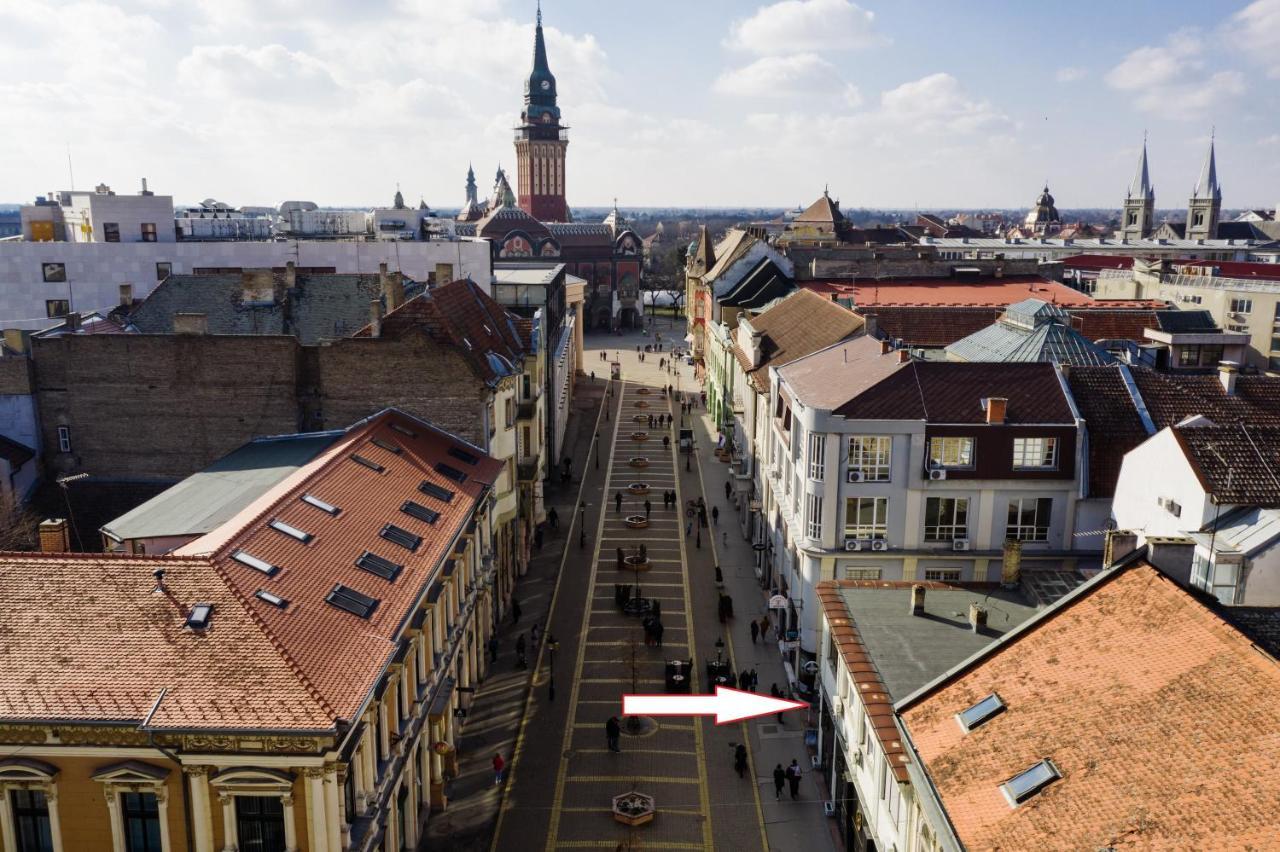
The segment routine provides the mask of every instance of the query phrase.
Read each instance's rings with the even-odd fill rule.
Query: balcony
[[[517,420],[533,420],[536,413],[536,405],[534,401],[518,403],[516,410],[516,414]]]

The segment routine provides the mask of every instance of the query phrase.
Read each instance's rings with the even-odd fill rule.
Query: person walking
[[[739,675],[739,686],[744,691],[751,691],[751,679],[749,670],[744,668]]]
[[[609,750],[616,753],[620,751],[620,740],[621,728],[619,720],[616,716],[611,716],[606,723],[606,730],[607,746]]]
[[[747,751],[744,744],[740,743],[735,747],[735,769],[740,778],[744,778],[747,768]]]
[[[662,636],[663,638],[664,627],[661,620],[657,620],[654,625],[653,632],[654,637],[657,647],[661,648],[663,644]]]
[[[787,775],[781,763],[778,763],[773,772],[773,776],[775,791],[775,800],[780,800],[781,794],[787,780]]]
[[[547,521],[552,529],[558,529],[558,515],[554,507],[548,508]]]
[[[753,645],[756,644],[759,634],[759,624],[753,620],[750,626],[750,632]]]
[[[802,772],[801,768],[796,759],[793,759],[790,765],[787,769],[787,776],[790,787],[790,793],[792,800],[797,800],[799,795],[799,789]]]
[[[494,786],[502,784],[505,762],[500,753],[495,753],[492,762],[494,773]]]
[[[771,623],[768,613],[765,613],[760,620],[760,634],[763,641],[768,641],[767,638],[768,631]]]
[[[540,635],[540,630],[539,625],[535,623],[532,628],[530,634],[531,636],[532,648],[536,651],[538,647]]]
[[[749,670],[751,684],[750,691],[756,692],[758,688],[758,672],[754,666]]]
[[[725,499],[728,500],[731,498],[732,487],[730,482],[726,480],[724,489],[725,493]]]
[[[711,514],[712,520],[713,525],[718,525],[719,510],[717,506],[713,506],[711,510]]]
[[[499,650],[499,643],[496,635],[489,639],[488,646],[491,664],[497,662]]]
[[[650,517],[651,511],[651,503],[647,498],[644,502],[645,517],[647,521]]]
[[[513,625],[518,623],[521,613],[521,609],[517,599],[513,598],[511,605],[512,623]]]
[[[778,687],[776,683],[771,683],[771,693],[772,697],[780,699],[785,697],[781,690]],[[783,712],[779,711],[776,715],[776,720],[779,725],[783,725]]]
[[[522,632],[518,637],[516,644],[517,660],[517,667],[521,669],[527,668],[526,651],[526,643],[525,636]]]
[[[615,501],[615,511],[620,513],[623,499],[620,491],[615,493],[614,503]]]

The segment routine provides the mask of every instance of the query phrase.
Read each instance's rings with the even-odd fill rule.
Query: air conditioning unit
[[[852,483],[864,481],[864,475],[862,471],[858,470],[850,470],[847,474],[847,482]]]
[[[835,817],[835,803],[831,799],[823,802],[824,815],[828,817]]]
[[[835,697],[830,700],[831,709],[833,714],[839,716],[843,711],[843,701],[840,697]]]
[[[851,539],[845,541],[845,551],[858,551],[862,550],[862,542],[855,539]]]
[[[929,479],[935,481],[946,480],[947,476],[947,473],[945,469],[931,469],[929,472]]]
[[[970,548],[970,543],[968,539],[955,539],[953,542],[953,551],[968,551]]]
[[[874,551],[881,551],[879,552],[887,551],[889,548],[888,542],[883,540],[874,540],[871,544],[871,549]]]

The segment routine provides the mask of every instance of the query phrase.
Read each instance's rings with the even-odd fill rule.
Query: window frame
[[[1052,523],[1053,499],[1045,497],[1016,497],[1009,500],[1005,536],[1006,540],[1011,539],[1026,543],[1044,543],[1048,541],[1048,535]],[[1034,523],[1030,524],[1024,523],[1027,502],[1033,503]],[[1045,518],[1041,518],[1041,509],[1045,509]],[[1030,535],[1024,534],[1030,529]]]
[[[63,319],[71,313],[69,299],[45,299],[47,319]]]
[[[158,242],[158,228],[157,223],[151,222],[142,222],[140,225],[140,241],[146,243],[153,243]]]
[[[56,430],[59,452],[64,453],[71,453],[73,446],[70,426],[66,425],[58,425]]]
[[[929,469],[964,470],[972,470],[975,465],[975,441],[973,436],[934,436],[929,439],[928,454]],[[947,460],[948,456],[952,455],[948,449],[953,446],[957,449],[954,455],[956,460],[952,463]]]
[[[1014,470],[1058,470],[1059,456],[1059,439],[1055,436],[1029,436],[1027,437],[1014,437],[1013,444],[1012,466]],[[1045,464],[1044,459],[1046,449],[1050,460]],[[1036,458],[1041,459],[1040,463],[1033,463]],[[1038,451],[1034,451],[1038,446]]]
[[[822,518],[823,506],[823,495],[810,493],[806,495],[806,531],[808,538],[815,540],[821,539],[823,528]]]
[[[1234,313],[1247,314],[1251,314],[1253,305],[1253,298],[1245,297],[1231,297],[1229,305],[1229,312]]]
[[[9,787],[4,789],[8,801],[3,804],[9,809],[12,822],[13,842],[16,852],[48,852],[53,849],[53,825],[49,805],[49,791],[42,789],[22,787]],[[39,797],[40,805],[32,804],[35,796]],[[22,803],[18,802],[20,798],[26,800]]]
[[[844,521],[844,540],[887,540],[889,499],[887,496],[852,496],[846,498]],[[850,523],[850,508],[855,506],[855,518],[861,518],[864,503],[869,503],[872,514],[872,524]]]
[[[138,790],[118,790],[118,805],[125,852],[165,852],[163,839],[158,795],[156,790]],[[139,823],[142,842],[140,846],[134,843],[135,833],[130,829],[133,822]],[[129,797],[136,797],[139,804],[135,808],[128,805]],[[149,796],[150,805],[145,804]]]
[[[42,279],[43,283],[67,283],[66,262],[51,261],[41,261]]]
[[[826,433],[810,432],[808,436],[808,449],[809,453],[808,464],[809,479],[816,482],[823,482],[825,478],[825,463]]]
[[[158,261],[155,263],[156,271],[156,279],[158,283],[163,281],[172,274],[172,262],[166,261]]]
[[[893,444],[892,436],[874,435],[850,435],[847,447],[847,459],[849,470],[861,472],[863,482],[890,482],[892,478]]]
[[[103,242],[113,243],[117,243],[121,242],[120,233],[120,222],[103,222]]]
[[[956,539],[968,539],[968,519],[969,497],[926,497],[923,538],[925,542],[941,543],[954,542]],[[942,505],[945,500],[952,504],[949,519],[950,523],[943,523]],[[934,525],[929,523],[931,504],[937,506]],[[942,535],[941,530],[951,530],[950,535]],[[962,514],[962,520],[956,520]]]

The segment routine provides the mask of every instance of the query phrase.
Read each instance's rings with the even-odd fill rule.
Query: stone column
[[[124,830],[120,808],[118,793],[112,785],[104,785],[104,797],[108,812],[111,831],[113,852],[125,852]]]
[[[224,831],[224,842],[222,852],[238,852],[238,839],[235,812],[234,798],[231,794],[224,792],[218,792],[218,799],[221,806]]]
[[[51,786],[46,792],[46,798],[51,831],[51,837],[53,852],[63,852],[63,846],[57,790]]]
[[[11,810],[11,802],[8,788],[0,787],[0,841],[3,845],[3,852],[16,852],[16,841]]]
[[[339,803],[341,799],[340,792],[337,781],[337,768],[335,764],[327,764],[324,768],[325,772],[324,785],[326,804],[328,832],[328,842],[330,850],[337,852],[343,848],[341,840],[342,832]]]
[[[329,848],[328,819],[324,788],[324,769],[320,767],[308,767],[305,771],[308,807],[310,815],[309,836],[311,852],[338,852]]]
[[[192,815],[195,852],[213,852],[214,846],[211,806],[207,781],[208,767],[202,766],[184,766],[183,771],[188,777],[192,800]]]
[[[172,849],[168,816],[168,788],[160,786],[155,789],[158,817],[160,825],[161,849],[167,852]]]
[[[292,793],[281,797],[282,805],[286,852],[298,852],[297,836],[294,809],[294,798]]]
[[[362,816],[366,809],[365,798],[368,787],[365,772],[364,750],[367,746],[367,738],[363,737],[352,756],[352,761],[348,771],[353,773],[355,792],[355,799],[356,816]]]
[[[349,776],[354,770],[354,762],[344,767],[339,767],[337,772],[338,802],[339,823],[341,836],[339,849],[348,849],[350,842],[350,824],[351,818],[346,809],[345,785]],[[354,785],[354,776],[352,776]]]

